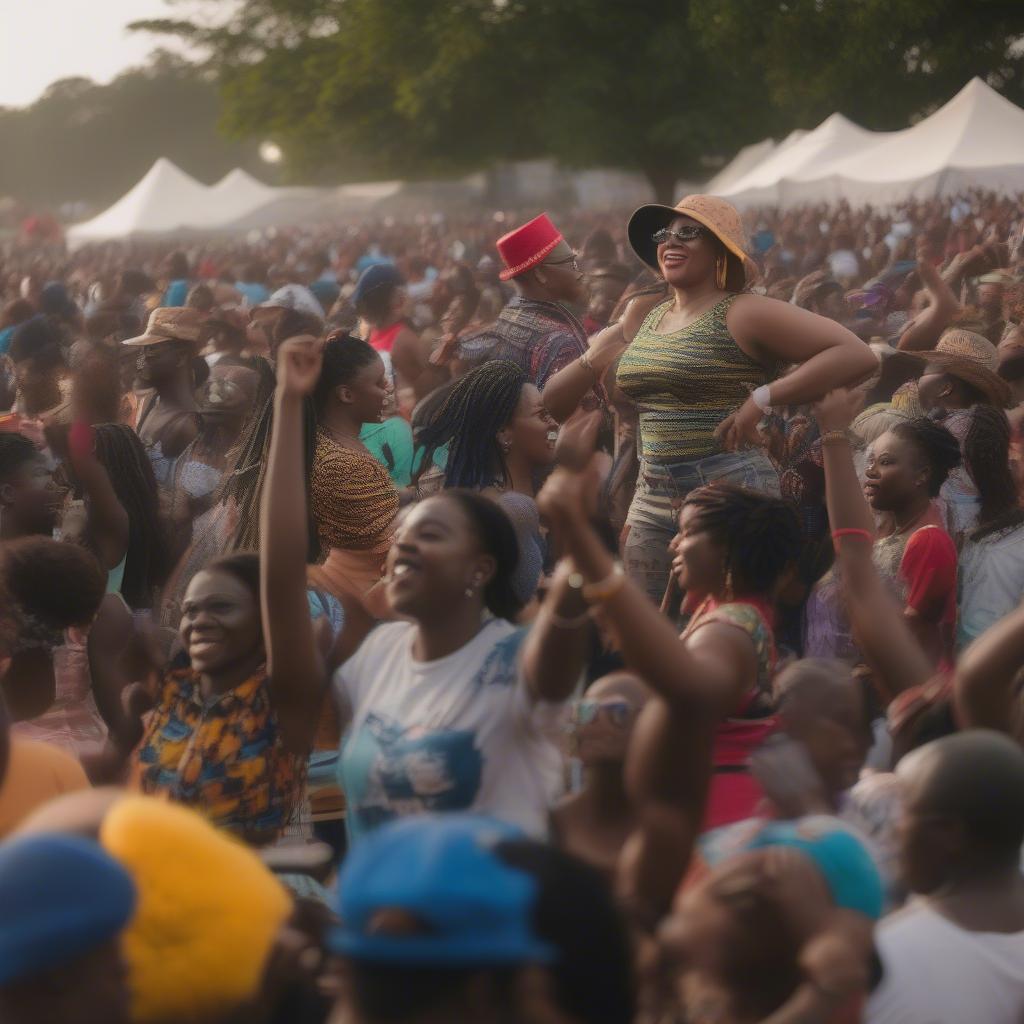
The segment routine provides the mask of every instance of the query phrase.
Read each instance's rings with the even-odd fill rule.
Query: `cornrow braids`
[[[928,463],[930,469],[928,490],[931,497],[936,497],[951,471],[961,464],[962,458],[959,444],[951,432],[940,424],[925,417],[920,417],[909,421],[897,424],[891,428],[891,433],[900,438],[909,441],[915,445]]]
[[[155,593],[166,580],[171,568],[168,556],[170,549],[160,516],[158,490],[150,460],[136,433],[127,424],[107,423],[95,426],[96,457],[107,473],[119,502],[126,511],[129,521],[129,540],[121,591],[126,603],[133,609],[152,608]]]
[[[507,482],[507,466],[496,435],[512,419],[528,377],[515,363],[505,360],[491,360],[476,368],[456,383],[443,402],[416,438],[425,450],[420,469],[431,466],[434,452],[445,444],[450,445],[445,476],[445,488],[480,488]]]
[[[1009,463],[1010,424],[1005,414],[994,406],[983,404],[972,409],[971,421],[963,445],[963,458],[965,466],[978,491],[981,504],[977,526],[970,536],[974,540],[1024,522],[1024,512]]]
[[[726,548],[725,568],[732,576],[740,591],[755,594],[768,594],[776,584],[784,570],[799,557],[802,541],[799,520],[793,508],[785,501],[731,484],[717,483],[695,489],[685,498],[684,505],[697,509],[696,524]]]

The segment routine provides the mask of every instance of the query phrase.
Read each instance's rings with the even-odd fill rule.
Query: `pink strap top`
[[[372,328],[369,337],[369,344],[376,350],[389,353],[391,352],[398,334],[399,334],[404,326],[404,321],[399,321],[384,329]]]

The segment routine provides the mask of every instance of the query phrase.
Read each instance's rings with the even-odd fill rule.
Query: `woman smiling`
[[[167,673],[157,687],[156,704],[141,723],[131,710],[138,707],[138,689],[130,689],[120,719],[111,722],[111,731],[121,750],[131,750],[130,773],[137,788],[198,808],[217,825],[256,845],[274,840],[291,821],[301,799],[307,757],[311,749],[325,690],[324,670],[316,647],[306,594],[306,520],[273,535],[261,530],[261,554],[236,554],[212,562],[194,576],[183,597],[179,637],[190,666]],[[130,616],[122,604],[108,599],[89,636],[90,665],[95,682],[107,692],[121,693],[129,686],[122,658],[132,637]],[[296,385],[287,362],[279,361],[278,402],[295,393]],[[289,496],[264,492],[264,514],[274,523],[277,506]]]
[[[432,811],[475,810],[514,822],[537,834],[545,831],[547,808],[560,775],[556,744],[562,709],[583,669],[589,620],[578,591],[569,585],[570,567],[558,571],[547,600],[529,631],[512,624],[521,607],[511,580],[519,556],[514,528],[498,505],[485,495],[454,489],[420,502],[401,523],[386,559],[385,595],[392,612],[404,620],[377,625],[368,635],[365,621],[349,615],[335,645],[332,661],[341,664],[334,681],[340,716],[348,728],[341,750],[339,777],[347,798],[349,835],[354,839],[396,816]],[[314,338],[295,338],[283,345],[278,360],[290,367],[279,385],[266,493],[272,496],[262,535],[276,537],[300,531],[305,518],[300,453],[302,396],[318,386],[323,349]]]

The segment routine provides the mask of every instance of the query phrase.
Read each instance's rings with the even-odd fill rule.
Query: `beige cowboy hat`
[[[642,205],[631,215],[627,227],[627,237],[634,252],[647,265],[658,271],[657,248],[652,236],[658,230],[669,225],[676,217],[685,216],[694,220],[714,235],[734,259],[729,260],[728,282],[731,289],[738,290],[751,283],[757,276],[757,268],[746,250],[746,238],[740,214],[732,204],[718,196],[693,194],[682,198],[675,207],[657,204]]]
[[[943,334],[935,350],[912,353],[924,369],[931,367],[938,371],[960,379],[984,395],[989,403],[1001,408],[1006,408],[1013,404],[1011,387],[997,373],[999,358],[996,348],[985,338],[977,333],[960,328],[952,328]]]

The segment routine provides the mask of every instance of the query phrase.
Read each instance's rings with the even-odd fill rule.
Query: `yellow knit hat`
[[[123,938],[133,997],[133,1019],[138,1024],[177,1019],[200,1019],[231,1010],[258,992],[264,965],[276,934],[292,911],[292,898],[252,850],[217,829],[192,810],[151,797],[129,797],[117,803],[107,814],[100,831],[101,845],[130,871],[138,890],[138,909]]]

